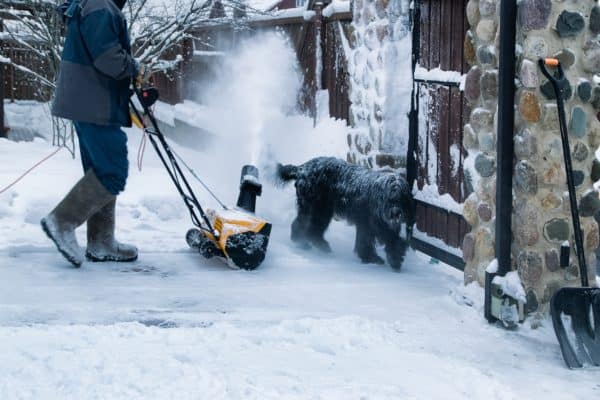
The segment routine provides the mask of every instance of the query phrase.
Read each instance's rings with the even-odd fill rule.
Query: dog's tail
[[[276,182],[279,186],[283,186],[290,181],[298,179],[299,175],[299,166],[277,164],[276,173]]]

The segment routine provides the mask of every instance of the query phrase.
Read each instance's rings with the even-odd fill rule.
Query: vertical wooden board
[[[429,50],[430,60],[428,69],[434,69],[440,66],[440,60],[441,26],[442,24],[440,19],[441,15],[441,1],[434,1],[431,0],[429,25],[430,35]]]
[[[461,195],[462,176],[461,175],[462,141],[461,133],[463,129],[462,122],[462,109],[463,99],[459,88],[455,87],[450,89],[450,113],[449,136],[448,142],[450,159],[448,173],[449,171],[448,192],[456,202],[462,202]]]
[[[418,230],[422,232],[426,232],[426,217],[425,210],[421,202],[417,201],[416,204],[416,225]]]
[[[441,86],[438,88],[439,104],[439,109],[436,115],[439,117],[439,128],[437,138],[437,156],[438,162],[437,175],[437,181],[439,194],[442,195],[448,192],[450,173],[449,133],[450,107],[450,91],[448,87]]]
[[[417,165],[417,178],[418,188],[422,189],[427,179],[427,151],[429,140],[430,110],[430,101],[429,88],[424,84],[418,84],[417,89],[417,98],[419,99],[418,122],[418,131],[416,159]]]
[[[450,246],[455,248],[459,247],[459,243],[461,238],[460,225],[460,220],[462,217],[454,213],[450,213],[448,217],[448,224],[447,239],[448,239],[446,243]]]
[[[464,28],[464,21],[466,17],[465,12],[465,4],[463,0],[452,0],[452,15],[451,26],[452,30],[451,47],[452,56],[450,68],[455,71],[463,72],[464,56],[464,40],[466,32]]]
[[[466,33],[470,28],[470,26],[467,18],[466,17],[466,8],[468,0],[463,0],[461,1],[463,5],[462,7],[464,11],[463,26],[463,31],[465,32],[465,36],[466,38]],[[464,56],[464,51],[463,53],[463,63],[462,68],[463,74],[466,74],[470,68]],[[464,48],[464,41],[463,43],[463,50]]]
[[[420,10],[421,14],[420,21],[420,36],[419,40],[420,46],[420,58],[418,62],[423,68],[430,69],[430,62],[429,58],[430,50],[430,14],[431,2],[436,0],[420,0]]]
[[[437,2],[440,4],[440,44],[439,48],[440,52],[440,66],[442,70],[452,70],[452,61],[456,56],[452,41],[453,37],[452,31],[453,25],[452,14],[453,4],[456,0],[442,0]]]

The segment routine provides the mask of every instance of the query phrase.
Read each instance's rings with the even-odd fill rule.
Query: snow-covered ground
[[[207,261],[188,248],[183,237],[190,226],[187,213],[150,146],[146,151],[142,172],[134,166],[141,132],[128,130],[131,162],[129,184],[118,202],[118,239],[139,245],[141,258],[133,264],[85,264],[78,271],[67,265],[38,227],[39,219],[49,211],[81,175],[79,160],[62,151],[0,197],[0,399],[487,399],[575,399],[600,395],[599,370],[570,371],[565,368],[549,320],[535,331],[526,323],[518,331],[508,332],[487,324],[482,313],[483,291],[476,286],[462,287],[462,273],[411,251],[401,272],[396,274],[387,266],[362,265],[352,253],[354,230],[342,222],[334,222],[327,236],[335,252],[329,256],[297,249],[289,240],[289,225],[294,216],[294,187],[275,188],[264,179],[264,193],[258,204],[258,212],[274,224],[267,261],[255,272],[233,271],[217,260]],[[296,164],[318,154],[345,155],[345,123],[324,118],[314,127],[311,119],[292,114],[282,99],[297,89],[287,58],[291,56],[272,42],[276,55],[254,58],[270,65],[274,86],[261,87],[259,69],[222,82],[224,96],[233,100],[236,86],[259,97],[230,102],[226,108],[217,100],[213,106],[215,119],[225,121],[210,128],[219,140],[200,152],[175,144],[175,148],[224,200],[234,203],[242,164],[257,161],[264,176],[274,160]],[[16,143],[0,139],[0,189],[53,149],[44,140]],[[203,202],[214,207],[214,202],[196,185]],[[260,93],[274,88],[284,92],[272,97]],[[237,60],[250,62],[243,52]],[[84,227],[78,233],[83,244]]]

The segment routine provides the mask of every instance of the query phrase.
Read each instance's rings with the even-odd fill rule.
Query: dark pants
[[[128,174],[127,141],[127,136],[119,127],[113,126],[103,126],[94,124],[74,121],[74,123],[79,139],[80,150],[83,167],[86,172],[91,168],[100,182],[111,194],[116,195],[124,190]]]

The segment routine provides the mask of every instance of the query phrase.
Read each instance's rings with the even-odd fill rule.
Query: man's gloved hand
[[[144,86],[149,80],[151,76],[151,72],[149,68],[144,64],[139,63],[138,73],[135,79],[135,83],[136,87],[140,88]]]

